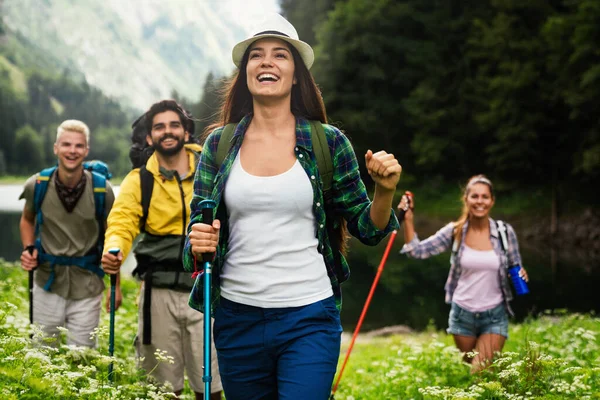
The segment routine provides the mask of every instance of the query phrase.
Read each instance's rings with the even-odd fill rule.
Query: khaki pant
[[[66,299],[52,292],[48,292],[34,283],[33,294],[33,311],[34,323],[41,326],[46,337],[56,337],[55,341],[45,341],[43,343],[51,346],[58,347],[60,343],[60,333],[58,327],[64,327],[68,330],[67,339],[67,345],[85,346],[93,348],[97,346],[96,339],[90,338],[90,334],[98,327],[101,308],[102,294],[92,297],[78,300]]]
[[[140,294],[138,317],[138,331],[136,341],[136,348],[139,357],[143,357],[141,367],[147,371],[152,371],[151,375],[161,383],[170,382],[175,392],[184,389],[184,369],[188,377],[190,388],[195,392],[204,393],[203,372],[203,324],[204,314],[192,309],[188,304],[189,293],[166,289],[152,288],[151,314],[152,336],[152,343],[148,345],[142,345],[143,329],[143,288]],[[212,377],[211,392],[217,392],[222,390],[218,366],[216,350],[213,342],[211,346],[211,373]],[[154,353],[158,350],[166,351],[168,356],[172,357],[173,365],[168,361],[157,361]]]

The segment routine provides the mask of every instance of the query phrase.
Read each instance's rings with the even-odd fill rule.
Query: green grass
[[[510,327],[510,336],[503,354],[495,360],[491,368],[477,375],[469,374],[470,366],[463,363],[449,336],[431,328],[426,332],[371,339],[361,336],[355,345],[335,396],[336,400],[381,399],[463,400],[472,399],[550,399],[600,399],[600,319],[594,315],[564,314],[547,315]],[[137,329],[137,309],[135,303],[137,284],[131,279],[123,279],[123,304],[116,315],[115,358],[107,358],[109,315],[104,311],[97,334],[99,346],[97,350],[62,347],[56,350],[45,347],[32,347],[29,338],[27,276],[18,265],[0,260],[0,399],[43,399],[47,400],[71,398],[92,399],[163,399],[172,398],[168,391],[153,384],[144,371],[138,370],[132,343]],[[115,364],[116,381],[113,385],[108,381],[107,370],[111,361]],[[339,369],[345,356],[347,342],[340,353]],[[191,399],[192,395],[187,386],[182,399]]]
[[[6,262],[0,259],[0,399],[64,399],[69,398],[92,399],[165,399],[174,398],[167,389],[153,383],[144,370],[138,369],[133,344],[137,329],[137,315],[136,298],[138,290],[138,284],[133,279],[122,279],[123,303],[121,307],[116,313],[114,359],[108,358],[109,330],[109,314],[103,310],[99,329],[96,334],[98,342],[98,350],[75,348],[63,346],[56,350],[46,347],[35,347],[30,344],[29,335],[27,274],[16,264]],[[112,360],[114,364],[115,376],[115,384],[111,384],[108,379],[108,366]],[[194,397],[187,388],[182,399]],[[34,338],[42,333],[34,329]]]
[[[512,325],[503,354],[494,361],[491,368],[477,375],[469,374],[470,365],[461,362],[462,356],[455,347],[450,336],[439,332],[430,332],[374,339],[355,345],[336,394],[336,399],[422,399],[426,400],[507,399],[600,399],[600,320],[595,315],[566,314],[558,316],[544,316],[520,325]]]

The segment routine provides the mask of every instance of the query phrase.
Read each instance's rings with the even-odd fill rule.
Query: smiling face
[[[491,209],[495,203],[489,186],[484,183],[476,183],[470,186],[465,197],[465,202],[467,206],[470,216],[476,218],[487,218]]]
[[[254,42],[249,48],[249,56],[246,68],[247,82],[248,89],[254,98],[288,98],[291,96],[292,86],[296,83],[294,59],[288,43],[284,41],[274,38],[265,38]]]
[[[168,110],[157,114],[153,118],[150,134],[146,137],[147,143],[151,146],[160,154],[164,156],[171,156],[179,153],[182,149],[189,136],[182,123],[179,116],[176,112]]]
[[[54,145],[54,153],[57,157],[59,166],[67,172],[74,172],[81,168],[83,162],[89,151],[84,133],[67,130],[65,130],[59,137]]]

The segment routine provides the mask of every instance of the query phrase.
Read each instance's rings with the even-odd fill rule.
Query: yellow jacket
[[[185,144],[189,160],[189,173],[181,182],[181,187],[175,176],[168,178],[168,171],[161,171],[156,154],[152,155],[146,163],[146,169],[154,175],[154,184],[144,234],[136,248],[136,255],[143,253],[149,254],[158,259],[178,259],[182,256],[180,242],[185,239],[187,226],[190,216],[190,204],[193,193],[193,184],[197,161],[196,156],[203,148],[198,144]],[[110,248],[118,248],[122,251],[124,259],[129,254],[134,240],[140,233],[140,220],[143,214],[141,202],[140,171],[138,167],[130,172],[121,183],[119,192],[107,220],[107,229],[105,235],[104,254]]]

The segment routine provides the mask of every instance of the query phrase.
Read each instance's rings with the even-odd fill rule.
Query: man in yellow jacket
[[[141,366],[161,383],[169,383],[177,396],[183,392],[185,369],[190,385],[198,400],[203,398],[203,315],[188,307],[188,297],[194,283],[189,273],[184,271],[181,258],[190,214],[189,206],[193,193],[193,183],[197,160],[201,146],[189,143],[191,119],[184,109],[173,100],[164,100],[152,105],[143,118],[146,128],[146,141],[155,150],[144,166],[132,170],[122,182],[118,196],[108,217],[102,264],[105,271],[112,274],[118,273],[122,262],[130,251],[134,240],[140,233],[140,238],[134,250],[137,266],[133,273],[143,281],[138,316],[138,335],[136,339],[136,348],[141,361]],[[211,399],[221,399],[221,385],[218,369],[216,353],[213,346],[212,367],[213,375]],[[157,361],[155,354],[157,350],[166,351],[174,363]],[[107,252],[112,248],[120,248],[120,253],[116,256]],[[116,295],[120,298],[120,287]]]

